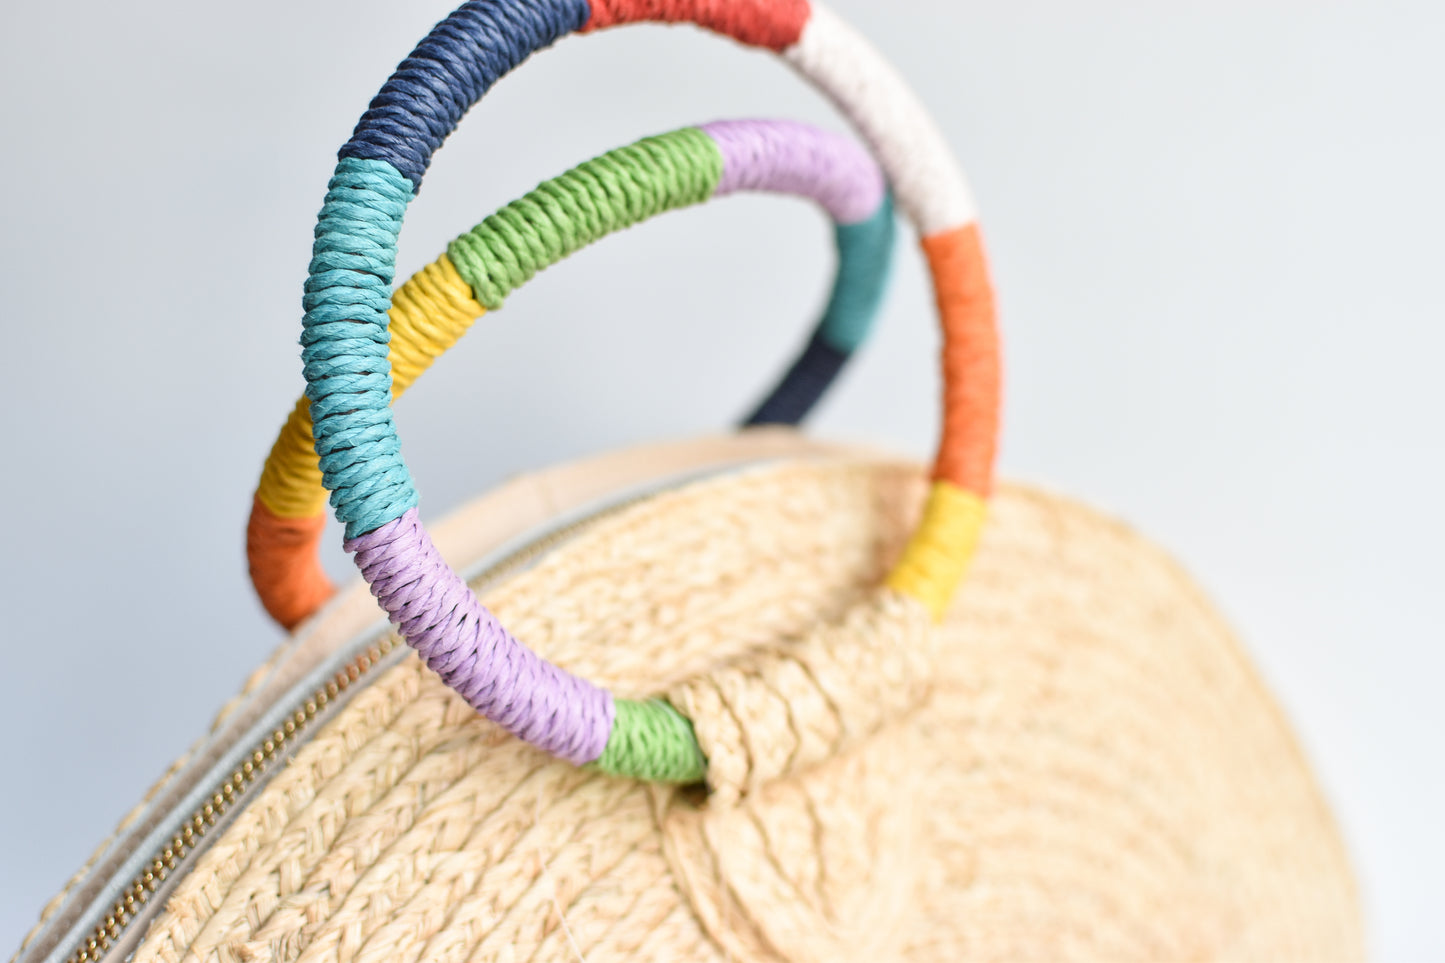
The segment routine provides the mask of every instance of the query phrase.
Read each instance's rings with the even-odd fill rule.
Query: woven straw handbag
[[[318,222],[301,338],[307,387],[265,464],[246,538],[255,588],[289,638],[51,903],[17,961],[283,961],[1193,959],[1357,959],[1363,953],[1353,881],[1333,822],[1282,716],[1219,618],[1173,562],[1122,526],[1053,494],[991,483],[999,390],[993,299],[968,191],[941,137],[899,77],[835,14],[804,0],[473,0],[440,23],[387,82],[343,149]],[[831,297],[802,353],[736,434],[610,454],[512,479],[428,531],[401,454],[390,403],[478,318],[541,269],[592,241],[657,213],[745,189],[809,196],[833,219],[839,261]],[[724,121],[654,137],[583,163],[486,219],[393,293],[392,272],[401,217],[438,145],[499,76],[563,34],[645,20],[687,21],[779,54],[832,98],[870,147],[790,121]],[[922,238],[943,330],[943,435],[933,470],[867,450],[810,441],[793,431],[867,334],[888,272],[896,202]],[[363,579],[338,591],[318,563],[327,493]]]

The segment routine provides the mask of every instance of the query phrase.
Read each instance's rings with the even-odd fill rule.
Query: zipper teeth
[[[96,963],[106,953],[173,872],[223,816],[229,812],[287,747],[295,744],[335,699],[380,663],[401,644],[390,633],[337,671],[325,685],[314,692],[245,758],[244,762],[219,786],[206,804],[194,811],[169,842],[134,879],[80,946],[67,959],[67,963]],[[486,583],[513,574],[586,527],[623,511],[657,493],[646,492],[625,499],[554,530],[523,545],[469,581]]]
[[[142,872],[135,877],[104,918],[69,958],[69,963],[93,963],[101,958],[169,876],[222,816],[229,811],[284,749],[306,731],[331,702],[374,667],[397,646],[392,637],[387,636],[340,669],[252,751],[203,806],[196,810]]]

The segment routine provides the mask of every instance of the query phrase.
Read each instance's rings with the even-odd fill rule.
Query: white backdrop
[[[1364,889],[1374,954],[1385,960],[1445,959],[1439,869],[1445,858],[1440,588],[1444,545],[1440,264],[1445,251],[1444,7],[1434,2],[1255,0],[1208,4],[836,0],[911,79],[971,171],[1001,295],[1008,364],[1004,473],[1075,493],[1129,520],[1180,555],[1234,621],[1295,722],[1346,832]],[[0,952],[16,944],[40,907],[278,639],[245,583],[241,533],[260,461],[299,387],[299,297],[313,220],[337,147],[391,67],[451,2],[80,2],[6,5],[0,19],[3,336],[9,354],[0,592],[6,618],[0,718],[6,749],[0,796]],[[805,204],[745,197],[667,217],[584,252],[530,285],[474,331],[404,402],[397,415],[430,517],[515,471],[626,443],[716,429],[740,413],[804,333],[830,273],[826,223]],[[566,41],[500,84],[441,152],[403,232],[400,276],[430,260],[450,237],[545,177],[632,138],[718,117],[791,116],[837,125],[831,110],[776,61],[686,28],[646,27]],[[815,421],[815,431],[926,453],[935,430],[935,338],[919,258],[905,248],[881,329]]]

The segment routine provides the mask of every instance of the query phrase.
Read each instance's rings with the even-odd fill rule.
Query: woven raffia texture
[[[786,464],[661,495],[607,520],[486,595],[500,617],[544,655],[627,696],[666,692],[694,718],[717,785],[711,801],[576,770],[516,741],[476,715],[412,657],[364,690],[258,795],[176,891],[135,957],[139,963],[180,960],[435,961],[602,960],[1349,959],[1363,955],[1353,886],[1338,834],[1283,720],[1220,620],[1171,561],[1119,525],[1052,496],[1006,486],[996,497],[977,563],[942,629],[929,630],[901,600],[872,596],[919,510],[924,480],[909,466],[859,463]]]

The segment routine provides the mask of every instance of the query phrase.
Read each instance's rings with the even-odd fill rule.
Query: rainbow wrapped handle
[[[724,121],[653,137],[595,158],[539,186],[453,241],[447,251],[393,293],[388,328],[393,402],[487,310],[495,310],[512,290],[540,270],[597,239],[661,212],[742,191],[764,191],[806,197],[816,202],[833,218],[838,264],[828,303],[801,355],[743,425],[796,425],[815,405],[872,326],[885,291],[895,236],[895,221],[883,174],[866,151],[844,136],[787,121]],[[309,401],[303,396],[293,409],[267,459],[253,503],[246,544],[252,580],[268,613],[289,630],[314,613],[336,591],[320,564],[319,549],[326,516],[326,493],[314,445]]]
[[[900,79],[864,40],[821,5],[793,0],[473,0],[442,21],[389,78],[341,152],[318,223],[304,300],[303,359],[317,455],[335,514],[347,527],[347,548],[391,619],[432,669],[480,712],[522,738],[568,761],[638,778],[690,782],[705,778],[706,763],[688,721],[666,702],[614,699],[611,694],[544,661],[510,636],[439,556],[416,512],[417,499],[392,418],[388,328],[397,234],[432,155],[467,110],[510,68],[567,33],[644,20],[691,21],[742,42],[775,50],[834,100],[871,145],[902,208],[918,229],[933,278],[943,332],[944,412],[933,486],[922,523],[883,589],[915,599],[939,617],[958,586],[973,550],[992,476],[999,396],[998,346],[992,297],[969,191],[937,129]]]

